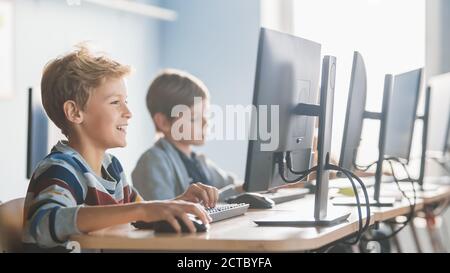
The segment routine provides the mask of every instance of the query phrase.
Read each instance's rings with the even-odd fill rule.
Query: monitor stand
[[[324,218],[317,219],[312,215],[300,215],[300,212],[297,211],[293,212],[281,212],[277,215],[264,218],[253,221],[260,226],[295,227],[328,227],[340,224],[346,221],[350,215],[350,213],[335,212],[335,214],[329,210],[329,212]]]
[[[395,198],[387,197],[383,197],[385,198],[380,198],[378,201],[373,199],[374,198],[369,198],[369,206],[374,207],[393,207],[395,203]],[[335,206],[356,206],[358,205],[354,197],[336,197],[332,199],[332,204]],[[364,198],[360,198],[360,205],[362,206],[366,206],[367,204]]]
[[[329,171],[326,167],[329,161],[330,156],[332,132],[333,110],[335,80],[336,66],[336,58],[332,56],[325,56],[323,60],[320,99],[320,105],[299,104],[296,108],[295,114],[303,116],[319,116],[319,121],[318,140],[317,149],[318,157],[316,175],[316,187],[314,203],[314,213],[305,213],[297,211],[284,214],[280,212],[268,218],[255,221],[256,224],[263,226],[284,226],[305,227],[332,226],[341,223],[347,219],[351,215],[347,211],[343,212],[337,212],[328,211],[328,201]]]

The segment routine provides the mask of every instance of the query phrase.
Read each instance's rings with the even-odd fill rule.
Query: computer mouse
[[[227,201],[229,203],[246,203],[250,205],[249,208],[256,208],[258,209],[271,208],[275,205],[274,201],[258,193],[254,193],[246,192],[247,193],[242,193],[233,197],[228,198]]]
[[[156,232],[161,233],[177,233],[170,223],[166,221],[146,222],[142,221],[138,221],[131,224],[138,229],[152,229]],[[203,224],[200,220],[190,217],[190,219],[194,225],[196,229],[196,232],[206,232],[208,229],[208,225]],[[177,219],[181,227],[181,232],[184,233],[190,233],[189,229],[184,222],[183,220]]]

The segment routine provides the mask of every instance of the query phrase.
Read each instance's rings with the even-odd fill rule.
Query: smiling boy
[[[190,188],[172,201],[145,202],[127,181],[119,160],[105,151],[111,148],[126,146],[127,125],[132,115],[127,105],[127,89],[125,78],[130,73],[130,68],[102,55],[94,55],[87,49],[82,47],[75,51],[51,61],[45,68],[41,82],[42,102],[48,116],[69,140],[57,142],[49,155],[42,160],[34,172],[27,191],[24,213],[24,232],[23,241],[26,249],[33,251],[49,250],[63,247],[71,235],[85,233],[114,225],[129,223],[135,221],[153,221],[166,220],[179,232],[181,228],[177,218],[185,222],[191,232],[195,232],[195,227],[189,219],[187,213],[193,214],[207,224],[211,220],[201,206],[184,200],[203,200],[204,196],[209,200],[214,199],[209,188]]]

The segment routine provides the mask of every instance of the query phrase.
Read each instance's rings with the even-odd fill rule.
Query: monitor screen
[[[414,70],[394,76],[394,84],[389,105],[389,114],[387,118],[385,146],[385,155],[402,158],[409,161],[412,141],[414,131],[414,127],[417,115],[417,107],[420,95],[421,85],[422,69]]]
[[[317,43],[298,37],[262,28],[260,34],[253,100],[253,104],[257,109],[256,117],[252,115],[252,128],[257,128],[258,138],[249,140],[244,188],[248,191],[263,191],[275,185],[283,183],[277,172],[277,167],[274,161],[274,152],[292,152],[293,169],[300,171],[309,169],[310,163],[316,117],[295,116],[292,110],[300,103],[317,104],[321,61],[321,45]],[[263,129],[270,128],[272,124],[279,124],[278,128],[273,128],[276,132],[272,132],[272,139],[266,140],[260,138]],[[278,119],[272,121],[277,115],[273,115],[272,106],[278,107]],[[266,115],[261,111],[265,108],[270,110],[270,115]]]
[[[450,102],[450,73],[443,74],[433,77],[429,80],[429,83],[431,90],[428,124],[428,135],[427,150],[439,154],[445,153],[446,147],[446,143],[448,142],[447,133],[449,124]]]
[[[448,158],[450,155],[450,112],[449,110],[449,115],[448,119],[446,135],[445,140],[445,146],[443,151],[444,155]]]

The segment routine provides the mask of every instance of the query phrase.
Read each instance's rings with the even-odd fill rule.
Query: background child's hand
[[[187,214],[188,213],[192,214],[199,218],[204,224],[209,224],[212,219],[210,217],[201,205],[189,202],[183,201],[153,201],[149,202],[142,203],[143,212],[142,221],[150,222],[159,221],[163,220],[169,222],[172,227],[178,232],[181,232],[181,227],[178,222],[177,218],[184,222],[191,232],[195,232],[196,230],[195,226],[189,218]]]
[[[174,199],[179,200],[189,201],[191,202],[198,203],[202,202],[204,206],[210,208],[215,207],[217,202],[219,198],[219,193],[217,188],[210,186],[198,182],[190,185],[188,189],[181,195]]]

